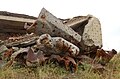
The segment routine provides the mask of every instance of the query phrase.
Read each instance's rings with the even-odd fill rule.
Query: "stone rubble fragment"
[[[74,44],[78,44],[81,40],[81,36],[77,33],[71,28],[63,24],[61,20],[60,20],[50,13],[44,8],[41,10],[41,12],[38,18],[37,23],[36,32],[40,35],[46,33],[51,35],[52,36],[56,36],[61,37],[73,43]]]
[[[40,36],[38,40],[37,39],[38,44],[43,44],[47,49],[48,47],[48,51],[47,54],[49,51],[49,54],[51,49],[52,51],[51,52],[55,54],[67,54],[71,56],[75,56],[74,57],[80,53],[80,49],[78,47],[71,43],[60,37],[52,37],[48,34],[44,34]]]

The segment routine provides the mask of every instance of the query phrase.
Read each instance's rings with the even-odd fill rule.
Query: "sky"
[[[16,13],[31,15],[37,17],[39,17],[38,16],[40,12],[43,7],[45,8],[49,11],[54,15],[59,18],[63,18],[63,19],[67,18],[71,18],[75,16],[85,16],[89,14],[93,15],[99,19],[101,24],[102,32],[103,45],[103,49],[107,50],[116,49],[118,51],[120,51],[120,25],[119,21],[120,17],[120,11],[119,6],[120,8],[119,0],[0,0],[0,11],[6,11]]]

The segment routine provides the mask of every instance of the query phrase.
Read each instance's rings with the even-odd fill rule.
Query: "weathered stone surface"
[[[25,33],[24,24],[24,23],[28,22],[26,23],[33,23],[35,20],[36,19],[38,18],[34,17],[22,14],[11,13],[9,12],[4,12],[0,11],[0,33],[7,33],[5,32],[10,33]]]
[[[25,47],[35,44],[37,39],[40,37],[38,36],[37,36],[31,33],[32,34],[24,35],[26,36],[14,37],[10,37],[8,41],[5,41],[5,45],[8,47]]]
[[[84,45],[89,46],[96,45],[94,46],[99,46],[101,49],[102,45],[102,36],[101,29],[101,25],[98,19],[95,17],[91,15],[86,15],[88,16],[81,16],[73,17],[72,19],[62,20],[64,24],[70,27],[76,32],[82,36],[82,39],[84,43]]]
[[[80,16],[74,17],[71,19],[59,19],[57,18],[53,15],[43,8],[41,11],[41,12],[38,18],[37,23],[33,23],[33,27],[32,24],[30,29],[34,27],[35,32],[40,35],[46,33],[51,34],[49,35],[54,36],[61,37],[76,45],[80,48],[84,50],[89,49],[91,49],[90,47],[94,46],[98,46],[100,49],[102,46],[102,39],[101,26],[99,20],[95,17],[91,15],[84,16]],[[37,24],[37,26],[34,26],[34,24]],[[88,51],[90,50],[86,50]]]
[[[37,23],[38,23],[38,25],[36,29],[38,34],[40,35],[46,33],[51,34],[49,35],[53,36],[64,37],[62,38],[66,39],[71,42],[75,44],[79,43],[80,41],[81,43],[81,36],[77,33],[71,28],[63,24],[62,21],[57,18],[50,13],[45,9],[43,8],[41,11],[40,15],[39,15]]]
[[[75,17],[71,18],[73,19],[65,20],[67,21],[62,20],[64,24],[68,26],[69,27],[70,27],[76,32],[82,36],[82,35],[84,31],[85,26],[88,22],[91,17],[89,16],[79,16]]]
[[[101,49],[102,45],[102,39],[101,26],[100,21],[95,17],[90,15],[88,15],[92,17],[88,22],[88,24],[86,24],[83,32],[82,39],[84,40],[84,44],[88,46],[93,46],[91,45],[99,46]]]
[[[44,52],[46,51],[48,53],[53,54],[51,53],[56,54],[60,54],[74,56],[74,57],[79,54],[80,50],[78,47],[66,40],[60,37],[52,37],[48,34],[45,34],[41,35],[37,41],[38,43],[36,44],[43,44],[44,46],[45,48],[46,46],[46,50],[45,50],[42,48]]]

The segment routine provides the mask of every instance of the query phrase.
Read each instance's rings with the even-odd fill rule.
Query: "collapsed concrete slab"
[[[36,32],[40,35],[46,33],[50,34],[51,36],[55,36],[62,37],[75,44],[77,44],[81,42],[81,36],[77,33],[71,28],[66,25],[63,24],[63,22],[49,12],[45,9],[43,8],[41,11],[41,12],[38,18],[37,25],[38,23],[36,30]]]
[[[30,29],[28,29],[32,32],[36,32],[36,34],[40,35],[46,33],[50,34],[53,38],[54,36],[61,37],[62,37],[72,43],[76,45],[84,50],[89,49],[92,49],[87,47],[96,46],[98,46],[100,49],[102,46],[102,39],[101,26],[99,20],[95,17],[91,15],[84,16],[80,16],[74,17],[71,19],[59,19],[43,8],[41,11],[40,15],[39,15],[38,19],[34,17],[29,16],[21,14],[17,14],[6,12],[0,12],[0,32],[9,33],[26,33],[26,31],[24,27],[25,23],[27,23],[29,27],[29,25],[34,26]],[[37,19],[37,23],[36,21]],[[91,50],[87,50],[89,51]]]
[[[50,34],[52,36],[57,36],[62,37],[76,45],[80,48],[82,48],[84,50],[91,51],[88,49],[92,49],[89,47],[96,46],[98,46],[100,49],[102,46],[102,39],[101,26],[99,20],[95,17],[91,15],[83,16],[73,17],[75,18],[65,20],[59,19],[53,15],[45,9],[44,8],[42,9],[37,21],[36,33],[40,35],[46,33]],[[96,47],[92,47],[94,48]]]
[[[0,33],[25,33],[24,25],[26,22],[28,23],[32,23],[38,18],[30,16],[21,14],[12,13],[8,12],[0,11]]]
[[[93,46],[91,45],[99,46],[101,49],[102,45],[102,34],[100,21],[98,20],[99,19],[93,16],[90,16],[93,18],[90,18],[88,22],[85,26],[82,37],[83,41],[84,39],[84,44],[88,46]]]
[[[102,47],[102,38],[101,25],[99,19],[91,15],[86,15],[88,16],[80,16],[74,17],[71,19],[62,20],[64,24],[68,26],[69,27],[70,27],[76,32],[82,36],[82,40],[84,40],[80,42],[83,42],[85,44],[83,45],[90,46],[94,46],[92,45],[97,46],[100,48]]]
[[[74,17],[71,19],[65,19],[67,20],[62,19],[63,23],[69,27],[70,27],[76,32],[82,36],[82,35],[84,31],[85,26],[88,22],[91,17],[89,16],[76,16],[78,17]]]

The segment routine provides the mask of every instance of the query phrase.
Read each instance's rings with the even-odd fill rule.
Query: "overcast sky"
[[[75,16],[84,15],[90,14],[95,16],[95,17],[99,18],[99,19],[101,23],[102,30],[103,44],[103,48],[111,50],[113,48],[117,50],[118,51],[120,51],[120,21],[119,23],[120,15],[120,4],[119,0],[86,0],[0,0],[0,11],[5,11],[24,14],[35,16],[38,17],[38,16],[40,12],[43,7],[47,9],[49,11],[54,15],[59,18],[63,18],[63,19],[67,18],[71,18]]]

